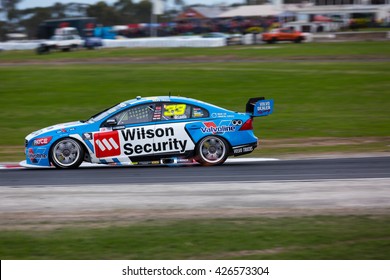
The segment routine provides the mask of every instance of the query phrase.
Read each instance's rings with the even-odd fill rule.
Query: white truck
[[[38,54],[50,53],[50,52],[55,50],[68,51],[75,50],[83,46],[84,41],[80,37],[76,28],[72,27],[64,27],[56,29],[55,34],[50,40],[45,41],[40,44],[36,50]]]

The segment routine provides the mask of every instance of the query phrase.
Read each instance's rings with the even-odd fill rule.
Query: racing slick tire
[[[226,160],[228,156],[229,152],[229,146],[227,142],[222,138],[215,136],[208,136],[204,138],[197,144],[195,152],[196,152],[195,160],[202,165],[207,166],[219,165],[223,164]]]
[[[80,166],[84,159],[85,151],[83,147],[77,140],[70,138],[62,138],[53,144],[51,148],[49,153],[51,162],[56,168],[69,169],[76,168]]]

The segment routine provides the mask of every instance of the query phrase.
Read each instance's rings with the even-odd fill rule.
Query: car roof
[[[131,106],[150,103],[153,102],[172,102],[185,103],[197,106],[213,107],[211,108],[228,111],[231,111],[224,108],[220,107],[216,105],[201,101],[196,99],[184,97],[176,96],[161,96],[143,97],[139,96],[134,99],[132,99],[125,101],[121,103],[127,106]]]
[[[177,102],[196,103],[204,103],[204,102],[190,98],[185,97],[173,96],[159,96],[145,97],[137,96],[136,98],[121,102],[126,104],[127,105],[132,105],[145,103],[156,102]]]

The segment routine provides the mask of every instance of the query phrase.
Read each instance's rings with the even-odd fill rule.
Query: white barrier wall
[[[171,48],[178,47],[218,47],[225,46],[226,42],[224,38],[213,38],[191,37],[163,37],[159,38],[148,38],[130,39],[108,40],[103,40],[103,48],[118,48],[116,47],[135,48],[140,47],[147,48],[162,48],[167,47]]]
[[[103,40],[103,48],[117,48],[121,47],[128,48],[162,48],[166,47],[170,48],[179,47],[219,47],[226,46],[226,40],[223,38],[203,38],[199,36],[193,36],[189,37],[167,37],[149,38],[129,39],[107,40]],[[42,41],[15,41],[13,42],[8,42],[0,43],[0,50],[31,50],[37,48]]]
[[[16,41],[12,42],[0,42],[0,50],[29,50],[34,49],[38,47],[40,43],[36,41],[31,42],[27,41],[23,41],[19,42]]]

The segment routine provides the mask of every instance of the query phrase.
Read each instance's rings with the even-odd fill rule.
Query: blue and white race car
[[[120,103],[97,114],[85,121],[79,121],[55,125],[39,130],[28,135],[25,140],[26,166],[37,167],[78,168],[83,161],[94,163],[118,165],[151,164],[174,164],[198,162],[203,165],[219,165],[224,163],[228,156],[236,156],[252,152],[257,145],[257,138],[253,132],[253,117],[270,115],[273,110],[273,101],[262,98],[251,98],[246,105],[246,113],[239,113],[224,109],[217,106],[193,99],[181,97],[161,96],[163,97],[140,97]]]

